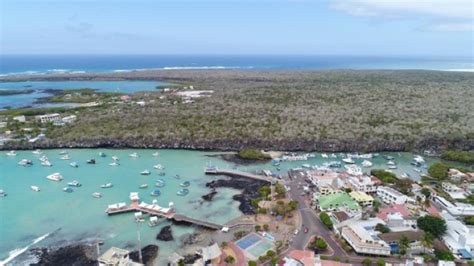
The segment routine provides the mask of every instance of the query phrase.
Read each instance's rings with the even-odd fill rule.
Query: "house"
[[[381,198],[386,204],[404,204],[407,200],[407,196],[396,190],[392,188],[384,186],[379,186],[377,189],[377,196]]]
[[[99,266],[135,266],[142,265],[144,264],[137,263],[132,261],[129,257],[129,251],[123,249],[115,248],[117,247],[112,247],[103,254],[98,258]]]
[[[350,217],[346,212],[342,211],[334,211],[336,212],[332,212],[330,215],[336,224],[338,224],[347,220],[351,218]]]
[[[371,196],[362,191],[353,191],[348,194],[361,206],[364,207],[369,207],[373,206],[374,198]]]
[[[390,255],[391,250],[389,245],[384,241],[378,238],[374,233],[370,233],[360,224],[351,224],[346,226],[341,229],[341,235],[353,249],[356,253],[361,254],[375,255],[382,256],[386,256]]]
[[[442,190],[449,194],[451,198],[456,199],[464,199],[466,198],[464,190],[457,186],[453,184],[446,182],[442,182]]]
[[[308,178],[318,189],[321,187],[332,185],[334,180],[335,181],[338,177],[338,173],[334,171],[330,170],[310,170],[312,171],[308,171],[307,176],[308,174]]]
[[[26,122],[26,117],[23,115],[19,115],[21,116],[16,116],[12,118],[14,120],[22,123]]]
[[[450,214],[454,216],[458,216],[463,215],[463,216],[474,215],[474,206],[470,204],[456,202],[455,205],[444,198],[440,196],[436,196],[434,197],[433,198],[433,202],[437,204],[439,207],[445,210]]]
[[[352,190],[359,191],[367,193],[375,193],[377,190],[376,182],[370,177],[368,176],[349,176],[347,180],[348,185]]]
[[[52,114],[38,115],[35,117],[37,121],[38,121],[42,123],[59,122],[60,120],[60,115],[58,113],[54,113]]]
[[[420,251],[419,252],[423,251],[423,247],[421,244],[421,240],[423,235],[423,231],[400,231],[398,232],[394,232],[384,233],[379,235],[379,238],[388,243],[391,249],[391,253],[399,253],[399,242],[403,235],[404,236],[409,240],[409,250],[412,252]]]
[[[446,233],[443,237],[443,240],[446,245],[453,253],[465,258],[470,256],[471,258],[474,254],[474,226],[469,226],[458,220],[446,211],[441,212],[442,218],[446,221],[447,229]]]
[[[448,170],[448,176],[451,180],[455,181],[459,181],[464,178],[468,176],[467,175],[457,169],[452,168]]]

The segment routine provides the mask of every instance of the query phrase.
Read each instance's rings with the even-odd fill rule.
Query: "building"
[[[58,113],[54,113],[52,114],[38,115],[36,116],[36,120],[42,122],[40,123],[60,122],[60,115]]]
[[[364,192],[360,191],[353,191],[348,194],[361,206],[364,207],[369,207],[373,206],[374,198]]]
[[[336,212],[332,212],[330,215],[335,223],[338,224],[347,220],[350,219],[350,216],[346,213],[343,211],[334,211]]]
[[[392,188],[384,186],[379,186],[377,189],[377,196],[378,196],[387,204],[404,204],[407,200],[407,196],[396,190]]]
[[[354,215],[360,211],[360,206],[345,192],[340,191],[334,194],[317,196],[315,199],[317,205],[321,211],[344,211],[350,215]]]
[[[374,193],[378,190],[376,184],[372,178],[368,176],[349,176],[347,180],[348,185],[352,190],[359,191],[367,193]]]
[[[14,120],[22,123],[26,122],[26,117],[23,115],[19,115],[21,116],[16,116],[12,118]]]
[[[449,194],[451,198],[456,199],[464,199],[466,198],[464,190],[457,186],[453,184],[446,182],[442,182],[442,190]]]
[[[129,251],[122,249],[114,247],[112,247],[103,254],[98,258],[99,266],[135,266],[142,265],[144,264],[137,263],[132,261],[129,257]]]
[[[436,196],[432,198],[434,203],[435,203],[440,207],[445,210],[450,214],[454,216],[459,216],[461,215],[466,216],[470,216],[474,215],[474,206],[470,204],[462,203],[458,202],[454,204],[450,202],[444,198],[440,196]]]
[[[341,235],[353,249],[356,253],[361,254],[375,255],[382,256],[386,256],[390,255],[391,250],[389,245],[384,241],[380,239],[375,235],[368,232],[362,225],[358,224],[350,224],[350,225],[343,227],[341,231]]]
[[[392,253],[399,253],[399,242],[403,235],[404,236],[409,240],[409,249],[412,253],[417,251],[419,252],[423,251],[423,247],[421,244],[421,240],[423,235],[423,231],[401,231],[399,232],[394,232],[384,233],[379,235],[379,238],[389,244]]]
[[[204,262],[216,259],[220,257],[222,253],[217,243],[214,243],[213,245],[206,247],[202,248],[200,252],[201,255]]]
[[[71,116],[67,116],[62,118],[62,122],[63,122],[67,124],[68,123],[72,123],[76,121],[77,117],[76,115],[69,115]]]
[[[462,179],[467,177],[467,175],[457,169],[451,168],[448,172],[448,176],[451,180],[456,181],[460,181]]]
[[[332,185],[334,181],[338,178],[338,173],[335,172],[330,170],[310,170],[312,171],[308,171],[308,177],[311,182],[318,188],[327,186]]]
[[[443,237],[444,242],[449,249],[455,254],[457,254],[463,257],[474,256],[474,226],[469,226],[463,223],[455,218],[444,210],[441,214],[446,221],[447,229],[446,233]]]

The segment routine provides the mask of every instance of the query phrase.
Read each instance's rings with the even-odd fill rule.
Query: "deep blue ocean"
[[[270,69],[422,69],[445,70],[474,70],[474,57],[419,57],[365,56],[319,56],[313,55],[309,56],[259,55],[246,55],[242,56],[232,55],[216,55],[212,56],[200,55],[0,55],[0,75],[25,73],[34,74],[66,72],[115,72],[148,69]]]

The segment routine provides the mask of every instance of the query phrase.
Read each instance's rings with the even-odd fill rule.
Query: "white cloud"
[[[472,23],[443,23],[439,24],[435,24],[429,25],[423,29],[433,31],[474,31],[474,24]]]

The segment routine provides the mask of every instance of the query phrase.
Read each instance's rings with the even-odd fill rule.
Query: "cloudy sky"
[[[473,56],[474,38],[474,5],[473,0],[234,0],[50,0],[0,0],[0,50],[2,54],[328,54],[351,55],[404,55]]]

